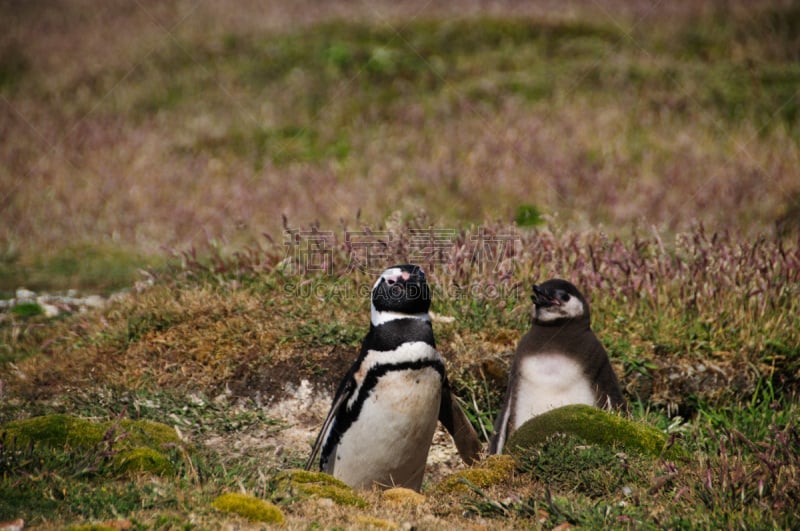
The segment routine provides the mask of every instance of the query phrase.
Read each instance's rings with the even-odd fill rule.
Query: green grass
[[[0,294],[5,293],[13,294],[15,288],[24,287],[35,291],[44,290],[64,291],[70,289],[78,289],[106,293],[131,286],[139,277],[139,269],[154,268],[165,260],[160,257],[149,257],[135,251],[126,250],[115,245],[74,244],[62,249],[58,249],[54,252],[45,252],[33,256],[10,250],[0,255]]]

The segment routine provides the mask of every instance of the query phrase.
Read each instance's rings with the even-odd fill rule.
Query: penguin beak
[[[394,290],[395,293],[404,292],[410,297],[417,297],[422,293],[424,281],[422,275],[413,273],[403,272],[404,273],[385,279],[390,289]]]
[[[556,305],[561,305],[561,301],[557,298],[550,295],[541,289],[538,285],[534,285],[533,290],[532,299],[535,306],[542,307],[548,307]]]
[[[409,301],[418,300],[430,300],[430,294],[425,284],[425,280],[424,275],[415,273],[404,272],[390,277],[385,277],[385,281],[392,297],[402,297]]]
[[[390,286],[397,284],[403,285],[409,282],[410,279],[416,279],[416,275],[412,276],[409,272],[404,272],[400,274],[392,277],[385,278],[387,282]]]

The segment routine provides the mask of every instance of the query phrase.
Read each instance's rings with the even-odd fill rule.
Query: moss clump
[[[382,491],[381,496],[383,500],[392,503],[402,505],[418,505],[424,503],[426,499],[425,496],[411,489],[400,487],[395,487]]]
[[[679,447],[666,448],[667,436],[655,427],[631,421],[595,407],[579,404],[574,404],[555,409],[530,419],[509,437],[506,447],[511,455],[523,455],[525,451],[544,442],[549,436],[559,433],[574,435],[589,443],[609,446],[615,444],[623,445],[627,450],[637,451],[646,455],[655,457],[663,455],[669,458],[677,457],[682,453]]]
[[[133,444],[141,446],[150,446],[150,447],[181,444],[181,441],[175,429],[165,424],[148,420],[135,420],[123,419],[120,423],[120,428],[126,432],[126,438]],[[108,422],[103,424],[108,428],[114,423]]]
[[[165,455],[151,448],[145,447],[137,447],[132,449],[123,451],[116,455],[114,460],[115,464],[115,469],[122,474],[132,474],[145,472],[157,475],[173,475],[176,469]]]
[[[49,447],[57,447],[67,445],[73,448],[85,449],[95,446],[101,441],[106,430],[103,424],[95,423],[66,415],[54,414],[17,421],[9,422],[2,427],[2,431],[6,434],[7,440],[19,447],[24,447],[34,444],[38,444]]]
[[[505,455],[491,455],[481,465],[454,473],[438,484],[435,490],[441,492],[449,493],[460,492],[460,493],[469,492],[469,484],[482,488],[498,484],[509,479],[516,465],[514,460],[511,456]]]
[[[282,524],[285,518],[281,510],[273,504],[267,501],[251,496],[238,493],[227,493],[218,497],[212,502],[212,506],[216,509],[225,512],[234,513],[253,521],[278,524]]]
[[[104,444],[110,445],[102,449],[114,451],[112,473],[125,474],[147,472],[159,475],[174,474],[176,469],[162,450],[166,447],[180,444],[180,440],[174,429],[166,425],[154,421],[124,419],[120,421],[94,422],[66,415],[55,414],[10,422],[0,427],[0,433],[4,434],[5,441],[18,448],[41,447],[57,450],[64,448],[86,452],[90,452]]]
[[[293,496],[310,497],[308,496],[327,498],[341,505],[348,505],[360,507],[366,507],[366,503],[350,486],[328,474],[301,470],[291,470],[282,472],[275,477],[279,485],[279,489],[288,492]]]
[[[0,428],[18,447],[27,446],[32,443],[55,447],[67,445],[73,448],[90,448],[101,442],[107,432],[115,427],[127,435],[119,442],[129,447],[138,446],[159,447],[165,445],[181,443],[178,435],[172,427],[153,421],[124,419],[120,421],[94,422],[67,415],[53,414],[17,421],[11,421]]]

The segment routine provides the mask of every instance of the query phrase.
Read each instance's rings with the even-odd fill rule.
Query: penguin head
[[[534,322],[538,324],[550,324],[559,321],[584,319],[589,321],[589,306],[587,301],[576,287],[568,281],[560,279],[552,279],[538,285],[533,286],[532,300],[534,305],[533,316]]]
[[[418,315],[427,313],[430,307],[431,299],[431,293],[427,283],[425,274],[419,266],[410,264],[403,264],[388,268],[381,274],[373,286],[371,296],[373,316],[382,312],[397,314]]]

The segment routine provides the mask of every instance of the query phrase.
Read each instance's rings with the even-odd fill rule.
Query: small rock
[[[61,303],[66,305],[71,308],[75,308],[79,306],[80,300],[74,297],[70,296],[65,296],[67,297],[61,297],[60,300]]]
[[[82,300],[84,305],[93,308],[100,308],[104,307],[106,302],[104,298],[98,295],[91,295]]]
[[[59,315],[60,311],[58,307],[51,304],[43,303],[39,303],[44,312],[45,317],[51,318],[55,317]]]
[[[36,298],[36,293],[25,288],[18,288],[15,293],[15,296],[18,301],[32,301]]]

